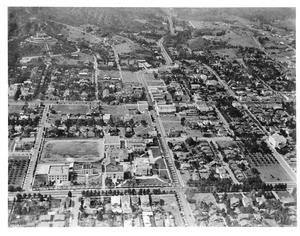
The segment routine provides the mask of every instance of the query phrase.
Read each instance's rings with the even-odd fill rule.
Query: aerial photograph
[[[7,33],[7,52],[8,86],[8,114],[7,124],[4,131],[8,132],[8,183],[7,187],[8,217],[7,228],[41,227],[297,227],[297,169],[296,146],[296,7],[192,7],[169,7],[7,7]]]

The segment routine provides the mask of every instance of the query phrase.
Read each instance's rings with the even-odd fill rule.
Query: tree
[[[15,191],[15,190],[14,186],[10,185],[9,184],[8,191],[11,192]]]
[[[20,88],[18,89],[17,90],[14,96],[14,100],[17,101],[19,98],[21,94],[21,92]]]
[[[68,197],[72,198],[70,197],[72,197],[72,192],[70,190],[68,193]]]
[[[61,122],[61,120],[55,120],[55,125],[56,127],[60,126]]]
[[[181,120],[181,125],[184,126],[186,118],[184,117],[182,117]]]
[[[39,197],[39,201],[42,202],[44,201],[44,199],[43,195],[40,195]]]
[[[19,202],[22,200],[22,195],[18,193],[16,196],[16,201]]]
[[[124,180],[129,179],[133,178],[132,177],[132,175],[130,171],[126,171],[125,173],[124,171]]]
[[[142,121],[141,119],[141,123],[145,128],[147,126],[147,122],[143,119]]]

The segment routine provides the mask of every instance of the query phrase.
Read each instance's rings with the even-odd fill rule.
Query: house
[[[151,205],[150,207],[150,202],[149,195],[141,195],[140,198],[141,203],[141,207],[144,213],[145,212],[151,212],[152,214]]]
[[[109,97],[109,90],[108,89],[104,89],[102,95],[103,98]]]
[[[132,211],[131,207],[130,206],[130,196],[128,195],[123,195],[125,196],[121,196],[121,201],[122,209],[123,213],[131,213]]]
[[[52,165],[49,167],[48,176],[48,181],[57,181],[55,180],[64,181],[68,181],[69,173],[69,166],[67,165]]]
[[[230,198],[230,204],[231,208],[233,208],[239,205],[240,199],[236,197],[232,196],[234,197]]]
[[[253,206],[253,202],[251,198],[246,196],[243,196],[242,200],[244,207]]]
[[[139,205],[140,200],[139,196],[133,195],[134,196],[130,196],[131,200],[131,204],[134,205]]]
[[[269,136],[269,141],[271,145],[275,148],[279,148],[279,149],[283,148],[286,144],[287,141],[285,137],[281,135],[277,134],[272,134],[274,135]]]
[[[122,213],[121,204],[121,196],[111,196],[111,210],[114,212]]]
[[[109,114],[104,114],[103,117],[103,121],[106,123],[108,123],[109,119],[110,121],[111,115]]]
[[[146,109],[147,111],[148,109],[148,102],[146,101],[137,101],[138,109],[141,113],[144,113]]]

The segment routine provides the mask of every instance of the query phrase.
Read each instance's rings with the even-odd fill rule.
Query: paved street
[[[42,117],[40,123],[40,127],[39,125],[38,130],[34,147],[32,153],[32,154],[25,179],[24,185],[23,187],[25,191],[30,191],[31,189],[32,182],[34,178],[35,167],[37,163],[38,158],[41,153],[40,150],[42,142],[42,138],[44,135],[44,129],[47,117],[47,113],[49,112],[49,105],[45,105]]]

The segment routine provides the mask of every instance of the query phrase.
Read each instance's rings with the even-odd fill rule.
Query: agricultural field
[[[42,155],[41,162],[44,163],[63,162],[70,158],[79,162],[89,162],[96,161],[103,158],[104,153],[103,149],[103,145],[101,141],[90,140],[86,141],[80,140],[53,140],[46,142],[44,146],[44,150]]]
[[[29,163],[29,156],[12,156],[14,157],[9,157],[8,164],[8,185],[11,186],[17,187],[22,186],[23,180],[25,178]]]

